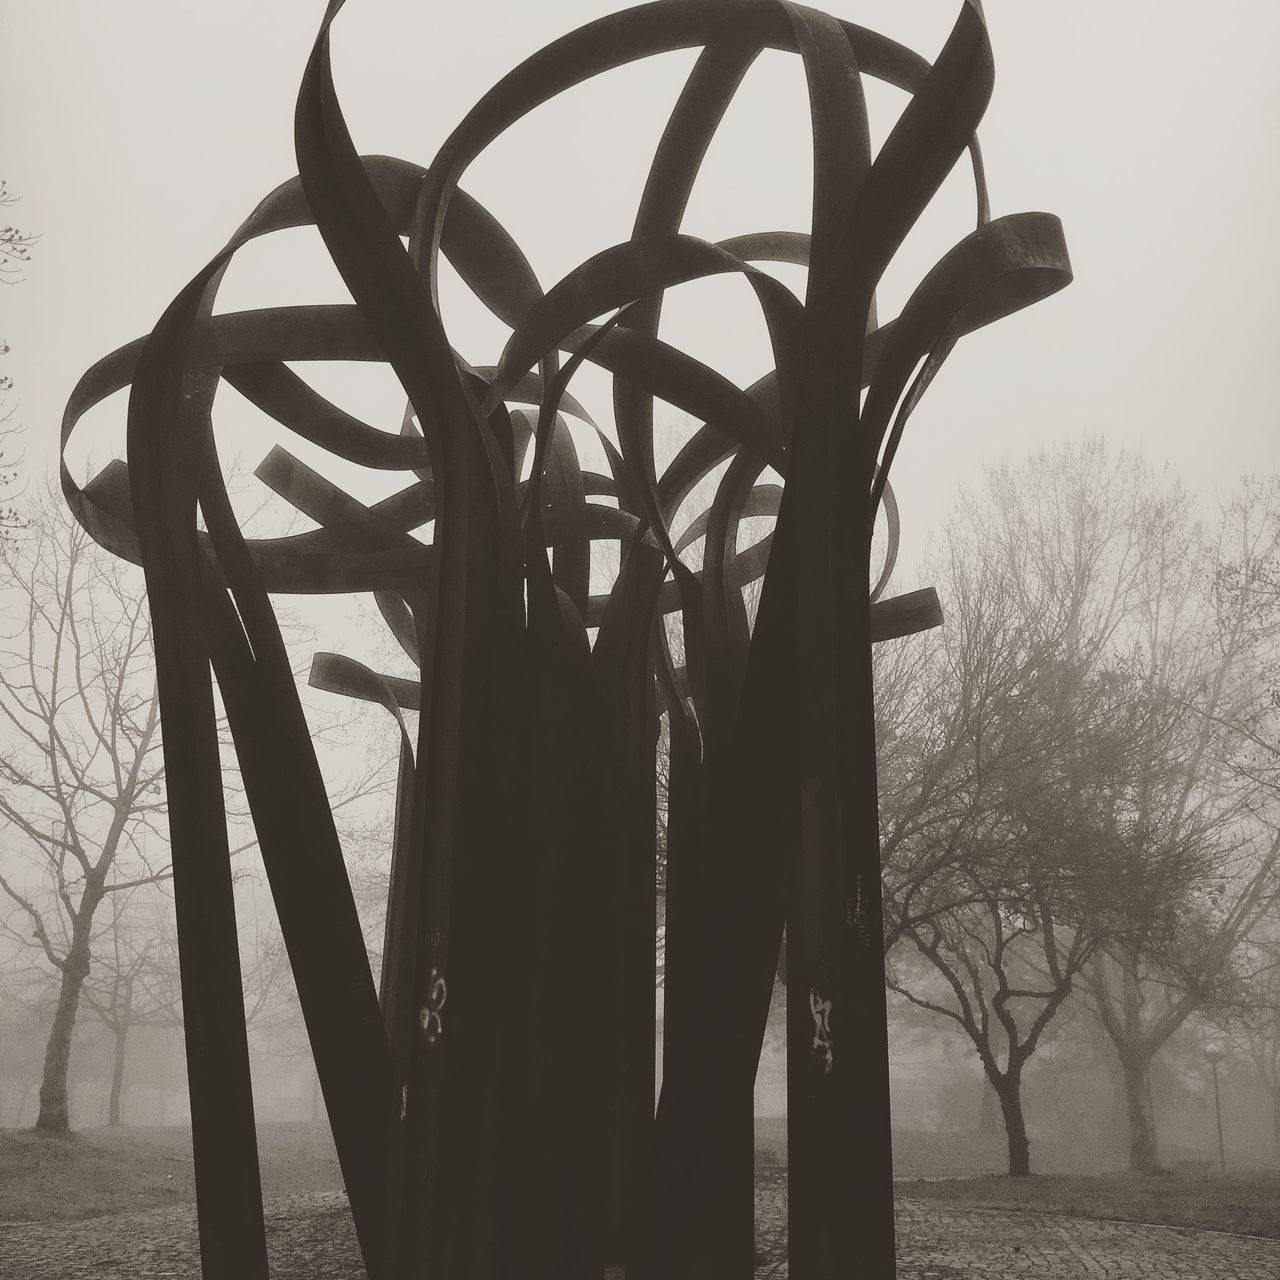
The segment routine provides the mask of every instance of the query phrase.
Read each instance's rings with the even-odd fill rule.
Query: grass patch
[[[1007,1168],[1007,1145],[1002,1134],[985,1135],[930,1132],[896,1128],[892,1134],[895,1177],[900,1179],[927,1178],[976,1178],[1003,1174]],[[1125,1152],[1117,1150],[1104,1151],[1081,1144],[1043,1139],[1037,1136],[1032,1144],[1032,1166],[1035,1171],[1051,1174],[1086,1175],[1117,1173],[1125,1168]],[[757,1116],[755,1122],[755,1140],[758,1166],[768,1167],[786,1165],[786,1121],[783,1117]]]
[[[897,1194],[904,1198],[959,1203],[978,1207],[1211,1229],[1280,1239],[1280,1172],[1143,1177],[1124,1173],[1078,1174],[1068,1168],[1016,1180],[998,1175],[1000,1147],[936,1135],[896,1133]],[[0,1130],[0,1222],[77,1220],[193,1202],[194,1186],[189,1129],[181,1127],[118,1127],[82,1131],[68,1138],[52,1138],[27,1130]],[[330,1136],[324,1124],[270,1123],[259,1126],[258,1138],[264,1193],[269,1198],[319,1191],[340,1191],[342,1184]],[[785,1121],[757,1120],[757,1152],[761,1178],[774,1198],[785,1177]]]
[[[0,1222],[75,1220],[192,1202],[195,1197],[190,1131],[184,1127],[121,1127],[85,1130],[67,1137],[52,1137],[29,1130],[0,1130]],[[342,1184],[331,1140],[323,1124],[262,1124],[257,1135],[264,1194],[269,1197],[316,1191],[341,1190]]]
[[[1093,1176],[1035,1175],[1028,1178],[988,1177],[897,1183],[899,1197],[967,1204],[974,1207],[1059,1214],[1096,1219],[1139,1222],[1179,1227],[1208,1229],[1280,1239],[1280,1172],[1239,1173],[1235,1174],[1142,1176],[1128,1173]]]

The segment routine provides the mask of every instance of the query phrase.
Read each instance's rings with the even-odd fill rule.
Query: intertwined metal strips
[[[1037,212],[991,219],[975,131],[992,89],[992,56],[978,0],[967,2],[934,65],[874,32],[784,0],[661,0],[593,22],[537,52],[484,95],[427,166],[355,154],[329,74],[333,0],[299,90],[295,126],[299,175],[269,194],[148,335],[98,362],[72,392],[63,446],[86,410],[128,385],[128,453],[81,488],[63,465],[66,500],[98,542],[144,567],[153,617],[166,758],[204,1269],[209,1278],[267,1275],[215,714],[216,677],[256,823],[367,1268],[372,1277],[600,1277],[605,1263],[624,1261],[630,1277],[748,1277],[752,1258],[752,1089],[783,929],[788,931],[790,1258],[795,1279],[892,1275],[894,1254],[870,644],[940,620],[931,590],[883,600],[898,533],[887,477],[907,417],[959,338],[1064,286],[1071,274],[1058,220]],[[630,240],[596,253],[547,290],[503,226],[459,185],[469,165],[510,125],[569,87],[635,60],[686,47],[700,50],[652,162]],[[374,985],[327,797],[269,597],[304,592],[369,592],[421,678],[393,680],[339,655],[318,655],[312,683],[384,704],[401,729],[400,784],[380,990]],[[809,87],[815,180],[809,233],[763,232],[712,244],[684,231],[686,203],[708,147],[748,68],[769,47],[801,58]],[[368,507],[280,448],[271,450],[256,475],[319,527],[290,537],[246,539],[232,514],[218,462],[211,405],[224,380],[290,431],[351,464],[406,474],[404,489]],[[724,273],[744,278],[767,325],[774,367],[745,390],[657,336],[665,291]],[[213,315],[223,271],[248,240],[302,224],[317,227],[353,302]],[[873,297],[887,263],[966,148],[977,189],[977,225],[928,273],[895,319],[878,324]],[[398,434],[353,418],[288,367],[316,359],[387,362],[409,400]],[[512,333],[495,365],[472,366],[452,347],[434,300],[441,256]],[[662,714],[668,722],[664,1071],[654,1118],[655,751]],[[907,91],[910,103],[873,155],[862,88],[868,75]],[[567,386],[585,360],[614,375],[613,432],[601,429]],[[655,465],[654,398],[679,407],[699,424],[668,467]],[[591,544],[602,539],[621,545],[620,571],[608,592],[591,594]],[[872,526],[877,508],[889,512],[890,550],[871,593]],[[608,470],[584,466],[568,418],[599,440]],[[759,264],[807,266],[803,301]],[[769,532],[742,547],[743,520],[769,518]],[[719,469],[710,501],[690,514],[687,500]],[[673,655],[666,616],[678,615],[685,652]],[[751,625],[743,590],[760,579],[759,611]]]

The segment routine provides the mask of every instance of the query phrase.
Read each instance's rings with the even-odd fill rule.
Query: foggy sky
[[[1176,466],[1193,489],[1221,491],[1243,470],[1272,471],[1278,457],[1271,354],[1280,330],[1280,255],[1273,229],[1279,185],[1280,82],[1274,74],[1280,7],[1232,0],[1209,9],[1180,0],[1078,0],[1074,4],[989,0],[986,6],[997,66],[995,96],[981,131],[995,215],[1042,208],[1062,216],[1077,278],[1068,290],[963,341],[910,424],[894,471],[910,562],[941,523],[959,481],[976,479],[981,463],[1090,430]],[[0,172],[25,199],[6,218],[43,235],[24,283],[0,294],[0,333],[14,348],[6,363],[21,395],[27,462],[38,471],[54,459],[60,412],[77,377],[96,359],[150,329],[169,301],[270,189],[296,172],[292,149],[293,100],[324,5],[321,0],[222,0],[216,5],[173,4],[171,0],[7,0],[0,96],[7,128]],[[626,238],[657,136],[694,55],[690,50],[616,72],[540,110],[507,134],[462,180],[517,236],[546,287],[594,251]],[[600,0],[440,5],[394,0],[350,0],[334,27],[334,74],[358,149],[426,162],[461,115],[502,72],[571,26],[624,6]],[[746,80],[696,188],[683,229],[708,239],[772,228],[806,229],[811,176],[804,81],[797,58],[767,52]],[[672,294],[663,335],[745,383],[765,368],[764,328],[740,283],[715,281]],[[296,231],[257,241],[229,271],[218,309],[344,299],[313,232]],[[879,314],[888,319],[935,260],[973,226],[972,186],[962,163],[886,277]],[[829,7],[934,57],[961,6],[957,0],[844,0]],[[320,389],[388,430],[397,428],[403,399],[388,373],[327,369],[314,378]],[[456,347],[476,364],[496,360],[504,332],[446,286],[443,309]],[[94,411],[80,432],[98,467],[123,446],[123,395]],[[281,435],[227,398],[229,428],[252,461]],[[884,89],[870,96],[877,142],[906,98]],[[604,380],[585,372],[575,389],[593,407],[608,407]],[[359,492],[374,498],[404,483],[384,476]]]

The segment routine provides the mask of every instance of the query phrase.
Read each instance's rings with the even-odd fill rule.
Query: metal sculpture
[[[662,0],[600,19],[547,46],[488,91],[427,166],[355,154],[329,76],[332,0],[304,76],[295,117],[299,175],[269,195],[145,337],[95,364],[70,397],[62,442],[89,407],[129,385],[128,454],[80,488],[63,464],[65,498],[95,539],[146,570],[162,709],[203,1265],[206,1277],[265,1277],[267,1264],[214,709],[216,676],[260,840],[366,1265],[371,1277],[600,1277],[606,1263],[625,1262],[627,1277],[747,1277],[752,1267],[752,1089],[783,929],[788,935],[790,1274],[796,1278],[893,1275],[894,1251],[870,643],[938,622],[932,591],[881,600],[893,556],[869,594],[873,525],[905,421],[958,338],[1062,287],[1071,277],[1058,220],[1040,212],[991,219],[974,131],[990,94],[993,64],[979,3],[969,0],[934,65],[879,34],[784,0]],[[468,166],[507,126],[564,89],[633,60],[683,47],[701,49],[655,154],[630,240],[596,254],[547,291],[504,228],[458,185]],[[374,985],[327,799],[272,608],[272,593],[370,592],[422,679],[388,679],[336,654],[317,657],[312,683],[385,704],[404,743],[380,991]],[[681,231],[685,204],[707,148],[746,71],[766,47],[798,54],[809,84],[815,181],[811,233],[763,233],[712,244]],[[247,541],[233,517],[218,465],[211,406],[221,380],[313,445],[360,466],[406,473],[407,488],[367,507],[279,448],[256,475],[320,526],[292,537]],[[775,368],[745,391],[656,336],[665,289],[722,272],[745,278],[767,322]],[[315,224],[354,303],[212,314],[222,272],[250,238]],[[967,148],[977,194],[977,225],[929,272],[895,320],[876,324],[873,293],[904,236]],[[388,361],[409,398],[399,435],[356,420],[311,389],[287,360]],[[475,368],[450,346],[433,297],[440,255],[512,333],[496,366]],[[654,1117],[655,746],[661,714],[670,731],[664,1072]],[[866,75],[906,90],[910,104],[873,157],[861,88]],[[614,374],[613,432],[600,428],[566,388],[584,360]],[[661,474],[652,447],[655,396],[702,423]],[[621,543],[621,570],[607,594],[590,594],[590,544],[598,538]],[[597,433],[609,473],[583,467],[566,417]],[[808,267],[803,302],[757,264],[771,260]],[[742,520],[774,517],[769,535],[740,548]],[[712,501],[690,515],[688,495],[720,467]],[[686,659],[673,659],[664,617],[680,619]],[[763,579],[753,626],[742,589]],[[416,740],[401,714],[420,711]],[[430,544],[410,534],[434,520]]]

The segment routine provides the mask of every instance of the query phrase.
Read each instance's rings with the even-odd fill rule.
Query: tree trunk
[[[13,1128],[22,1128],[22,1121],[27,1109],[27,1105],[36,1086],[36,1082],[33,1078],[27,1084],[23,1090],[19,1100]]]
[[[120,1021],[115,1030],[115,1041],[107,1123],[110,1128],[121,1125],[121,1099],[124,1081],[127,1041],[130,1023],[127,1018]]]
[[[981,1081],[981,1091],[978,1121],[978,1133],[985,1138],[997,1134],[997,1096],[985,1074]]]
[[[1273,1130],[1273,1165],[1280,1165],[1280,1088],[1271,1090]]]
[[[997,1090],[1008,1143],[1008,1172],[1010,1176],[1023,1177],[1030,1175],[1029,1144],[1021,1096],[1021,1077],[1014,1075],[1006,1075]]]
[[[89,970],[88,944],[86,939],[74,942],[63,968],[58,1000],[46,1049],[40,1092],[40,1107],[35,1127],[41,1131],[60,1134],[69,1133],[68,1077],[73,1034],[81,992]]]
[[[1146,1174],[1154,1174],[1160,1171],[1150,1076],[1151,1057],[1145,1054],[1131,1053],[1120,1056],[1129,1133],[1129,1166],[1131,1171]]]

